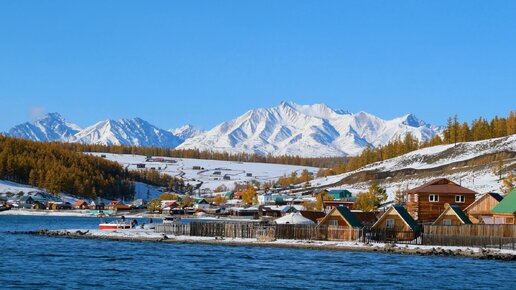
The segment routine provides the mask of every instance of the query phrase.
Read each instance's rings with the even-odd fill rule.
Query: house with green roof
[[[345,189],[333,189],[328,191],[328,194],[335,200],[348,199],[352,197],[352,193],[349,191]]]
[[[372,229],[380,230],[406,232],[420,232],[420,227],[416,221],[412,217],[408,212],[404,206],[398,205],[394,205],[386,211],[372,227]]]
[[[455,226],[457,225],[472,224],[471,220],[467,217],[465,213],[456,205],[447,205],[449,206],[445,206],[445,209],[440,216],[436,219],[432,225]]]
[[[355,215],[354,213],[350,211],[347,207],[341,206],[337,206],[332,209],[325,217],[320,220],[319,226],[328,226],[328,240],[354,240],[358,238],[359,232],[352,229],[360,229],[364,227],[363,225]]]
[[[495,225],[496,224],[516,224],[516,187],[500,201],[491,211],[493,215]]]

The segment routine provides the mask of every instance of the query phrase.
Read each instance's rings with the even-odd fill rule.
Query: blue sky
[[[58,112],[83,127],[99,120],[139,116],[160,127],[166,128],[177,127],[187,122],[205,129],[237,116],[251,108],[274,106],[285,100],[306,104],[321,103],[354,112],[363,110],[390,119],[410,112],[431,123],[443,124],[448,116],[455,114],[468,121],[479,116],[505,115],[516,107],[516,1],[187,1],[31,1],[3,0],[0,6],[0,132],[43,112]]]

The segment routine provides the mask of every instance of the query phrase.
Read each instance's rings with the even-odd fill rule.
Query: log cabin
[[[473,224],[484,223],[484,219],[487,217],[492,217],[491,210],[504,198],[500,194],[492,192],[488,192],[483,195],[477,199],[464,210],[464,211]]]
[[[424,223],[433,222],[444,210],[444,204],[452,204],[457,205],[462,211],[475,200],[476,192],[467,188],[461,186],[445,178],[440,178],[431,181],[420,186],[406,191],[404,196],[406,208],[413,218],[420,223]]]
[[[403,206],[399,205],[394,205],[386,211],[378,220],[372,227],[372,229],[381,230],[406,231],[419,231],[420,227],[417,223]]]
[[[500,203],[494,207],[491,211],[493,215],[495,225],[496,224],[516,224],[516,187],[510,193],[506,195]]]
[[[456,205],[445,205],[445,209],[440,216],[436,219],[432,225],[452,226],[467,224],[473,224],[470,220],[462,210]]]
[[[346,207],[342,206],[339,206],[334,208],[319,222],[319,226],[328,226],[327,239],[330,240],[354,240],[358,238],[359,234],[358,230],[353,230],[363,228],[362,224],[352,212]]]

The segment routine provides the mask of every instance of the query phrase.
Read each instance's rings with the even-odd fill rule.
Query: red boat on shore
[[[110,222],[105,222],[102,218],[98,228],[101,230],[128,229],[130,229],[135,227],[137,224],[136,220],[128,221],[123,217],[121,219]]]

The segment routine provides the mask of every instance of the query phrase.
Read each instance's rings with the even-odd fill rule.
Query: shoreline
[[[418,245],[398,244],[386,244],[382,243],[372,244],[365,244],[360,242],[340,241],[319,241],[297,240],[279,240],[267,242],[261,242],[254,239],[227,238],[185,236],[176,236],[157,233],[152,230],[80,230],[76,229],[70,230],[44,230],[21,232],[9,232],[12,234],[22,234],[55,237],[108,240],[115,241],[146,242],[197,244],[233,246],[273,247],[280,248],[292,248],[312,250],[325,250],[342,251],[384,253],[426,256],[448,256],[508,261],[516,261],[516,250],[510,250],[441,246]]]

